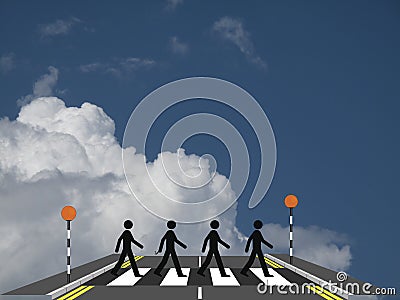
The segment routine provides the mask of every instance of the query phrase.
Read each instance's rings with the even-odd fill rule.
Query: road
[[[129,299],[143,297],[150,299],[218,299],[255,299],[280,299],[290,297],[294,299],[341,300],[342,298],[329,292],[317,286],[310,281],[299,275],[266,258],[270,273],[273,277],[264,277],[258,261],[255,262],[247,277],[240,274],[240,270],[247,261],[247,257],[223,257],[224,266],[230,277],[226,278],[221,277],[214,261],[211,264],[204,277],[197,274],[197,270],[204,257],[180,257],[180,262],[184,273],[187,277],[179,278],[170,260],[160,276],[154,275],[153,271],[160,261],[162,257],[147,257],[137,256],[135,260],[143,277],[135,277],[130,267],[130,263],[126,262],[120,270],[117,277],[113,276],[109,271],[91,280],[58,298],[60,300],[111,299]],[[266,294],[258,293],[257,286],[261,283],[265,283],[261,287],[266,290]]]

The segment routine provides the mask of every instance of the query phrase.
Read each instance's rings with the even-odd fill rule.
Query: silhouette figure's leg
[[[223,264],[221,257],[219,253],[220,252],[215,252],[214,254],[219,270],[222,277],[228,277],[230,276],[226,274]]]
[[[253,251],[252,251],[248,260],[248,261],[241,271],[242,274],[247,274],[247,273],[254,262],[256,255],[257,254]]]
[[[170,254],[167,250],[164,254],[164,255],[160,263],[154,272],[155,274],[160,275],[162,274],[160,273],[162,269],[163,269],[167,262]]]
[[[203,275],[204,272],[206,268],[207,268],[211,261],[213,253],[210,251],[209,251],[204,262],[199,269],[197,273],[198,273],[202,275]]]
[[[135,259],[135,258],[133,254],[131,250],[130,252],[129,250],[128,255],[131,265],[133,272],[136,277],[141,277],[141,276],[138,269]]]
[[[111,273],[115,275],[117,274],[117,272],[120,268],[124,262],[125,258],[127,254],[125,250],[124,249],[121,253],[119,260],[112,270]]]
[[[177,255],[175,251],[174,251],[172,252],[171,253],[171,257],[173,261],[175,268],[179,277],[186,277],[182,272],[181,268]]]
[[[265,277],[269,277],[270,276],[267,265],[264,258],[262,251],[257,251],[257,255],[259,259],[260,263],[261,266]]]

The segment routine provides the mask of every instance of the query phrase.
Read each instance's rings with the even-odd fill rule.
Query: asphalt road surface
[[[204,257],[179,257],[183,273],[188,277],[178,277],[171,260],[159,276],[153,273],[162,257],[137,257],[136,259],[139,270],[143,277],[135,277],[130,267],[130,262],[125,262],[117,276],[112,275],[109,271],[91,280],[58,298],[60,300],[111,299],[127,299],[147,297],[149,299],[206,299],[279,299],[291,297],[294,299],[341,300],[341,298],[317,286],[310,281],[299,275],[266,258],[270,273],[273,277],[264,277],[262,270],[257,259],[248,273],[248,278],[239,272],[247,261],[247,257],[222,257],[227,274],[231,277],[221,277],[214,259],[203,276],[196,274],[200,263],[204,261]],[[263,292],[258,291],[258,285]]]

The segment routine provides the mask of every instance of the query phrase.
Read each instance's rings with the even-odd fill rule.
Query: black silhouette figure
[[[177,255],[175,249],[175,243],[185,249],[188,247],[184,243],[178,240],[173,230],[176,226],[176,221],[168,221],[167,226],[169,229],[165,234],[161,240],[158,251],[154,253],[157,254],[161,252],[164,244],[166,244],[166,249],[163,257],[160,263],[154,272],[156,275],[161,276],[161,271],[167,263],[169,256],[172,258],[178,277],[188,277],[183,274],[181,269]]]
[[[130,229],[134,228],[133,227],[133,222],[129,220],[124,221],[124,226],[126,229],[121,235],[118,240],[115,251],[117,254],[122,240],[123,242],[123,249],[120,256],[119,260],[110,273],[118,277],[117,272],[120,268],[124,262],[126,255],[128,255],[134,275],[137,277],[142,277],[142,275],[140,274],[136,264],[134,255],[131,248],[131,243],[133,243],[142,250],[144,246],[134,239]]]
[[[264,255],[263,255],[261,247],[261,243],[263,243],[272,249],[273,245],[271,244],[263,238],[262,233],[258,230],[262,228],[263,224],[260,220],[256,220],[253,225],[255,229],[248,239],[245,249],[246,254],[249,250],[251,242],[253,247],[248,261],[240,273],[245,276],[248,276],[247,273],[254,261],[256,256],[257,255],[263,271],[265,277],[273,277],[269,274],[267,265],[264,259]]]
[[[221,275],[223,277],[228,277],[231,275],[226,274],[222,261],[221,257],[218,250],[218,243],[222,244],[222,245],[228,249],[231,247],[221,239],[216,229],[219,228],[219,223],[216,219],[210,222],[210,226],[212,229],[206,237],[203,244],[202,251],[204,253],[209,240],[209,250],[205,260],[201,267],[199,269],[197,273],[202,276],[205,276],[204,273],[205,270],[210,263],[213,255],[214,255],[216,261]]]

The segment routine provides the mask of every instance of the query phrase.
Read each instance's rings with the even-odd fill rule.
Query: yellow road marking
[[[93,286],[87,286],[83,285],[79,287],[66,294],[59,298],[56,299],[58,300],[72,300],[78,297],[95,287]],[[122,265],[122,268],[126,268],[131,265],[129,260]],[[135,256],[135,261],[137,261],[143,258],[145,256]]]
[[[81,286],[75,289],[70,292],[59,298],[56,299],[60,300],[64,300],[76,293],[84,289],[85,288],[87,287],[84,285]]]
[[[77,292],[83,289],[84,287],[85,289],[85,286],[81,286],[77,288],[68,293],[63,296],[59,298],[56,299],[60,300],[63,300],[67,298]]]
[[[315,294],[316,294],[328,300],[332,300],[334,299],[329,296],[323,293],[322,291],[318,290],[315,288],[311,286],[307,286],[307,288],[315,292]]]
[[[331,300],[343,300],[343,299],[322,288],[319,286],[314,286],[316,287],[311,286],[307,286],[307,288],[313,291],[318,295],[324,298],[324,299]]]
[[[265,262],[269,264],[271,266],[275,268],[279,267],[278,266],[275,262],[270,260],[270,259],[264,257]]]
[[[78,297],[87,292],[93,288],[95,287],[93,286],[87,286],[86,288],[82,290],[77,293],[76,293],[70,297],[65,300],[72,300]]]
[[[273,261],[265,257],[264,256],[264,260],[267,261],[265,262],[275,268],[284,268],[284,267]]]
[[[131,265],[129,260],[125,262],[121,267],[122,268],[126,268],[130,266]],[[143,258],[145,256],[135,256],[135,261],[137,261]]]
[[[316,287],[317,289],[324,292],[324,293],[337,300],[342,300],[342,298],[341,298],[336,295],[335,295],[329,291],[322,288],[323,287],[317,286]]]

